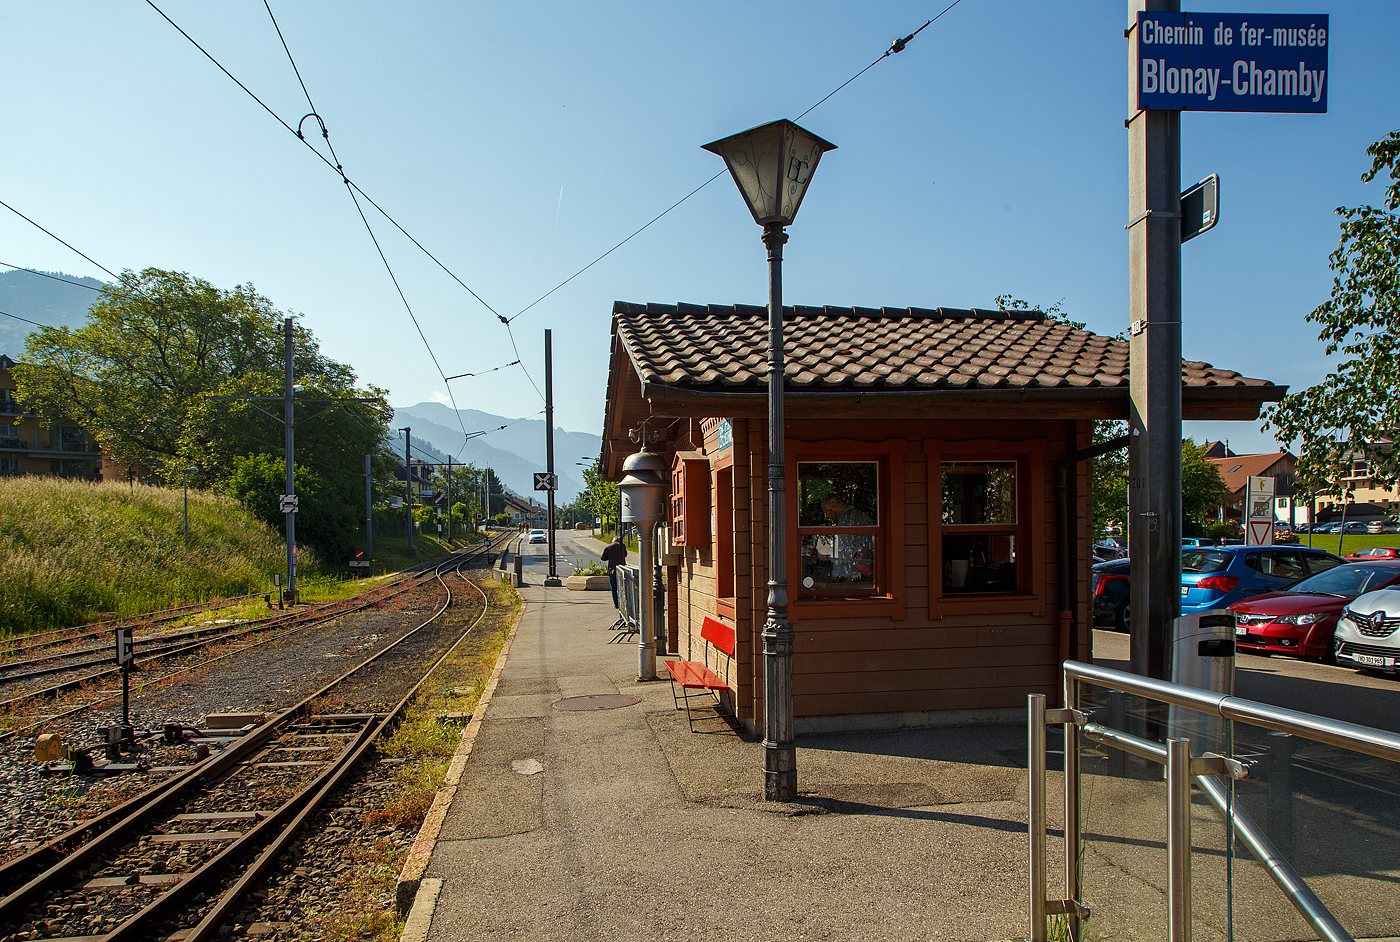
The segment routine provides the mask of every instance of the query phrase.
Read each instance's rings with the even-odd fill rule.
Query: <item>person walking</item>
[[[620,531],[612,542],[605,547],[601,554],[601,558],[607,565],[609,580],[615,607],[620,610],[618,591],[618,582],[617,567],[626,564],[627,550],[623,542],[623,538]]]

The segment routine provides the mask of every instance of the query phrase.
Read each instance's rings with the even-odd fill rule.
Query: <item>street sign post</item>
[[[1332,38],[1327,15],[1180,12],[1180,0],[1129,0],[1128,45],[1128,130],[1129,368],[1129,529],[1131,544],[1131,670],[1138,674],[1166,680],[1170,675],[1174,625],[1180,614],[1182,379],[1181,243],[1207,229],[1218,219],[1218,179],[1212,195],[1208,179],[1198,193],[1181,193],[1181,111],[1326,113],[1328,98],[1328,49]],[[1070,917],[1069,934],[1078,934],[1077,917]],[[1145,725],[1136,730],[1140,735],[1155,736]]]
[[[1273,546],[1274,499],[1274,478],[1249,476],[1247,485],[1245,509],[1245,545],[1250,546]]]
[[[557,490],[557,474],[553,474],[548,472],[537,472],[533,475],[535,491],[552,491]]]

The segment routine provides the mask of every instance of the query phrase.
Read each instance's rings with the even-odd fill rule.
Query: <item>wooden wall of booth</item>
[[[878,598],[837,604],[803,602],[790,574],[795,629],[794,710],[797,718],[1024,707],[1027,693],[1057,694],[1060,649],[1057,462],[1091,443],[1091,421],[1084,419],[1015,421],[789,420],[787,465],[837,443],[849,453],[864,443],[878,447],[882,462],[887,564],[886,593]],[[676,546],[674,627],[680,656],[723,667],[700,637],[701,622],[708,615],[735,625],[738,643],[730,674],[736,716],[751,722],[762,716],[762,634],[767,602],[767,429],[762,419],[731,419],[732,446],[719,448],[719,418],[693,423],[691,465],[698,451],[709,459],[711,532],[704,544]],[[1022,457],[1026,537],[1016,552],[1030,560],[1022,578],[1026,590],[1011,595],[944,596],[937,493],[932,493],[930,464],[957,454],[996,454],[998,447]],[[1071,468],[1073,599],[1070,656],[1088,660],[1090,639],[1091,488],[1089,461]],[[732,597],[722,597],[723,559],[732,560]],[[795,533],[795,511],[790,511],[789,534]]]

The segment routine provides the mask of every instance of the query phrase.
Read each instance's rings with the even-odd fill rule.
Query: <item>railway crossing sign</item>
[[[558,479],[556,474],[545,472],[537,472],[533,475],[535,491],[552,491],[557,490]]]
[[[1274,497],[1274,478],[1249,476],[1246,490],[1245,513],[1245,545],[1250,546],[1273,546]]]

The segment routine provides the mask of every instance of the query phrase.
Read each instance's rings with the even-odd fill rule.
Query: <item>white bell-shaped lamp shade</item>
[[[785,227],[791,224],[796,215],[821,155],[836,146],[788,120],[784,119],[753,128],[727,138],[704,145],[704,149],[722,157],[757,223],[761,225],[777,224]]]

